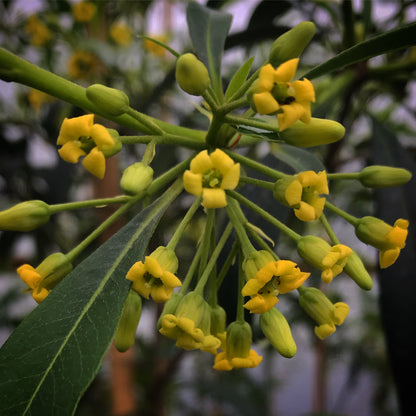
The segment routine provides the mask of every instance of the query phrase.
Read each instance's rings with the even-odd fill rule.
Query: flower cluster
[[[274,43],[269,60],[246,80],[240,71],[233,80],[231,92],[217,94],[222,87],[204,63],[191,53],[177,54],[176,80],[183,93],[202,97],[211,123],[206,131],[198,131],[160,121],[130,107],[129,100],[123,92],[96,83],[83,90],[79,100],[92,114],[64,119],[57,139],[58,153],[65,162],[76,163],[82,158],[82,165],[100,180],[105,176],[106,159],[131,144],[143,143],[147,146],[140,160],[126,168],[121,176],[120,189],[123,195],[111,198],[50,206],[41,201],[30,201],[0,212],[0,229],[16,231],[30,231],[45,224],[52,214],[68,209],[119,203],[123,206],[68,254],[54,253],[35,268],[26,264],[17,270],[36,302],[46,301],[50,292],[70,271],[75,257],[116,219],[140,201],[148,201],[158,194],[167,207],[183,192],[183,207],[193,201],[167,242],[146,255],[144,250],[134,259],[130,249],[134,244],[129,242],[123,263],[130,263],[123,271],[130,287],[121,315],[115,339],[116,347],[124,351],[133,344],[143,302],[164,303],[158,323],[159,332],[185,350],[201,350],[214,355],[213,368],[224,371],[256,367],[263,359],[252,347],[252,327],[245,319],[245,311],[258,315],[253,321],[276,350],[285,357],[293,357],[297,349],[289,323],[276,305],[289,297],[297,297],[300,306],[316,323],[314,331],[319,340],[329,337],[349,314],[349,306],[343,302],[334,302],[317,287],[312,286],[310,275],[316,268],[326,286],[348,275],[360,288],[371,290],[372,280],[358,254],[338,239],[327,217],[328,211],[352,225],[359,240],[378,249],[380,268],[386,268],[394,264],[405,245],[409,224],[406,219],[397,219],[393,225],[371,216],[357,218],[331,203],[330,181],[357,179],[364,186],[378,188],[403,184],[411,178],[411,174],[403,169],[379,166],[366,168],[343,177],[296,162],[294,174],[288,174],[256,160],[255,153],[248,152],[260,141],[286,141],[288,148],[317,146],[340,140],[346,130],[338,122],[311,118],[311,105],[315,100],[314,86],[308,79],[294,80],[302,51],[313,35],[314,26],[309,22],[301,27],[306,38],[299,37],[299,31],[289,31],[282,42]],[[151,163],[160,143],[182,146],[193,152],[188,158],[154,178],[155,168]],[[203,229],[197,240],[191,262],[186,273],[180,268],[176,248],[197,215],[203,219]],[[237,287],[237,313],[233,317],[217,299],[225,278]],[[269,244],[268,230],[260,229],[256,221],[248,222],[247,211],[266,221],[288,239],[289,255],[281,244]],[[93,114],[137,128],[141,134],[137,136],[119,136],[118,132],[95,122]],[[74,5],[73,14],[77,22],[85,23],[95,18],[96,8],[91,2],[81,2]],[[124,27],[113,27],[111,34],[116,43],[128,45],[131,33]],[[281,205],[290,208],[288,222],[280,219]],[[271,212],[265,210],[262,198],[268,198],[276,208]],[[292,43],[297,56],[287,56],[287,45]],[[163,48],[163,41],[157,40],[156,45]],[[277,119],[262,115],[277,115]]]

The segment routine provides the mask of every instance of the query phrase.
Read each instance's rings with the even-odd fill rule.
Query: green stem
[[[260,207],[243,196],[234,191],[228,191],[227,189],[226,193],[233,198],[242,203],[248,207],[268,221],[277,228],[284,232],[288,236],[297,242],[302,236],[291,229],[283,223],[261,208]]]
[[[240,116],[228,114],[224,116],[224,121],[231,124],[242,125],[243,125],[264,130],[271,131],[277,133],[279,133],[279,128],[268,123],[267,122],[250,119],[243,117]]]
[[[249,158],[236,153],[232,152],[228,150],[224,150],[230,157],[236,161],[250,168],[259,172],[276,180],[280,179],[284,177],[289,176],[288,175],[266,166],[256,161]]]
[[[241,220],[241,218],[237,211],[236,204],[238,207],[238,202],[231,198],[227,198],[227,203],[226,210],[232,224],[235,230],[243,252],[245,257],[249,257],[248,256],[255,251],[255,249],[247,235],[247,233],[244,224]]]
[[[358,224],[359,219],[356,217],[348,213],[329,202],[327,200],[325,203],[325,208],[327,208],[336,214],[343,218],[348,222],[354,226]]]
[[[105,206],[111,204],[123,203],[128,203],[132,198],[131,196],[123,195],[122,196],[118,196],[110,198],[96,199],[84,201],[71,202],[67,203],[58,204],[50,205],[51,213],[53,214],[64,211],[84,208],[91,207],[98,207]]]
[[[324,227],[327,233],[331,240],[334,244],[340,244],[340,242],[329,223],[325,215],[322,213],[319,219],[320,219],[320,221]]]
[[[249,177],[240,177],[240,179],[239,183],[242,184],[249,184],[267,189],[274,191],[275,184],[276,183]]]
[[[156,135],[164,136],[165,133],[163,129],[142,113],[138,112],[138,111],[131,108],[129,108],[126,114],[130,115],[131,117],[135,119],[146,127],[146,129]]]
[[[207,209],[207,215],[204,233],[202,239],[202,243],[203,249],[201,257],[200,265],[199,270],[199,275],[202,275],[208,261],[208,258],[210,254],[211,246],[211,240],[213,232],[215,229],[215,209]]]
[[[184,293],[186,292],[190,284],[195,273],[202,254],[203,248],[202,244],[199,244],[198,248],[195,254],[187,273],[185,278],[179,291],[179,292]]]
[[[226,228],[223,234],[217,244],[216,247],[211,255],[210,259],[206,266],[204,271],[199,280],[195,288],[195,292],[199,293],[199,294],[203,295],[203,291],[206,284],[213,268],[216,266],[216,261],[224,246],[233,228],[232,224],[230,222]]]
[[[189,209],[179,225],[175,231],[174,235],[172,237],[167,246],[167,248],[174,250],[183,234],[184,231],[196,212],[199,207],[201,203],[201,197],[198,197]]]
[[[208,146],[215,148],[217,145],[217,139],[218,133],[220,129],[223,125],[223,117],[219,115],[215,114],[214,114],[209,128],[206,136],[205,140]]]
[[[245,274],[243,270],[242,265],[243,262],[241,258],[239,258],[238,277],[238,297],[237,308],[236,321],[240,322],[244,322],[245,321],[244,316],[244,298],[242,294],[242,290],[244,286],[245,282]]]
[[[196,150],[202,150],[206,148],[205,142],[201,140],[178,135],[167,133],[163,136],[157,135],[149,135],[127,136],[120,136],[120,139],[123,144],[132,144],[143,143],[147,144],[154,140],[156,144],[164,144],[171,145],[180,146]]]
[[[236,109],[247,105],[248,101],[246,97],[242,97],[242,98],[235,100],[226,102],[219,107],[218,106],[217,111],[223,114],[226,114]]]
[[[228,272],[228,271],[232,264],[239,249],[239,242],[235,241],[226,259],[220,272],[217,277],[216,282],[216,293],[219,289],[224,279]]]
[[[358,172],[356,173],[329,173],[328,172],[327,177],[329,180],[348,179],[359,179],[360,173]]]

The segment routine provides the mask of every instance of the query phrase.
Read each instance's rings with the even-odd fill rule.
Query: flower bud
[[[42,277],[41,286],[49,290],[53,288],[57,284],[71,271],[73,267],[65,254],[58,252],[50,255],[43,260],[35,270]]]
[[[176,273],[178,266],[178,260],[174,250],[168,248],[164,246],[158,246],[150,255],[155,259],[162,269],[166,270],[172,273]]]
[[[298,58],[313,37],[316,29],[314,23],[307,21],[305,21],[300,23],[290,30],[278,37],[273,43],[270,50],[269,58],[269,62],[275,67],[279,66],[282,63],[294,58]]]
[[[136,331],[140,320],[142,308],[142,300],[140,295],[132,289],[130,289],[123,307],[114,340],[115,347],[121,352],[125,352],[134,344]]]
[[[353,251],[349,257],[343,269],[346,274],[351,277],[354,282],[361,288],[365,290],[371,290],[373,283],[372,279],[361,260],[357,253]]]
[[[152,182],[153,178],[153,169],[149,166],[141,162],[138,162],[131,165],[124,170],[120,183],[121,187],[126,194],[134,195],[138,195],[145,191]]]
[[[345,129],[341,124],[336,121],[316,118],[311,118],[310,123],[304,123],[298,120],[285,130],[279,132],[279,137],[287,143],[302,148],[327,144],[335,142],[341,139],[345,133]]]
[[[283,356],[287,358],[293,357],[297,351],[297,347],[293,338],[288,322],[282,313],[277,308],[273,308],[261,315],[259,320],[262,331],[273,347]]]
[[[100,145],[99,149],[104,155],[107,158],[112,156],[120,151],[122,147],[122,143],[119,137],[119,134],[117,130],[113,129],[105,128],[107,130],[113,141],[111,144]]]
[[[249,356],[251,348],[252,342],[252,331],[251,327],[247,322],[243,321],[234,321],[228,325],[227,329],[226,346],[226,353],[228,357],[237,357],[244,358]]]
[[[33,200],[20,203],[6,210],[0,212],[0,230],[20,231],[24,232],[31,231],[41,226],[47,222],[51,214],[51,209],[48,204],[40,200]]]
[[[197,96],[202,95],[203,93],[210,83],[210,79],[208,71],[204,64],[194,55],[191,53],[182,54],[177,60],[176,67],[176,79],[181,89],[189,94]]]
[[[260,251],[255,251],[245,258],[243,262],[243,266],[242,266],[246,276],[246,280],[254,279],[259,270],[263,268],[267,263],[275,261],[274,257],[266,250],[258,250]]]
[[[221,334],[225,332],[226,322],[226,313],[224,309],[219,305],[214,305],[216,306],[210,306],[211,314],[211,329],[210,333],[213,335],[218,337],[218,334]]]
[[[94,105],[98,109],[102,115],[107,116],[119,116],[125,113],[129,108],[129,99],[127,95],[122,91],[99,84],[93,84],[86,89],[86,93],[87,97]]]
[[[358,178],[364,186],[372,188],[380,188],[398,186],[406,183],[412,178],[412,174],[407,169],[385,166],[374,165],[372,166],[368,166],[361,171]]]
[[[168,301],[165,302],[164,306],[157,323],[157,329],[159,330],[162,326],[162,317],[168,314],[172,314],[175,315],[178,306],[181,302],[185,295],[181,292],[175,292]]]

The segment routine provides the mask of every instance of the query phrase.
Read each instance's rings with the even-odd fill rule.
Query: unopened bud
[[[373,283],[372,279],[361,260],[357,253],[353,251],[350,255],[343,269],[346,274],[351,277],[354,282],[361,288],[365,290],[371,290]]]
[[[114,340],[114,344],[118,351],[123,352],[127,351],[135,342],[135,336],[141,315],[142,307],[142,300],[140,295],[134,290],[130,289],[123,307]]]
[[[124,170],[120,183],[121,187],[126,194],[137,195],[145,191],[152,182],[153,178],[153,169],[149,166],[141,162],[138,162],[131,165]]]
[[[51,214],[51,209],[48,204],[40,200],[33,200],[20,203],[6,210],[0,212],[0,230],[20,231],[24,232],[31,231],[41,226],[47,222]]]
[[[58,252],[50,255],[43,260],[36,269],[36,272],[42,277],[41,286],[49,290],[56,286],[72,269],[73,267],[71,263],[65,254]]]
[[[211,316],[211,331],[210,331],[212,335],[217,336],[217,334],[221,334],[225,332],[226,324],[226,313],[224,309],[219,305],[215,305],[217,306],[210,306]]]
[[[338,122],[331,120],[316,118],[311,118],[310,123],[304,123],[300,121],[297,121],[283,131],[279,132],[279,137],[287,143],[295,146],[304,148],[332,143],[341,139],[345,133],[345,128]]]
[[[293,357],[297,351],[297,347],[292,335],[288,322],[282,313],[277,308],[273,308],[261,315],[259,320],[262,331],[273,347],[283,356],[287,358]]]
[[[314,23],[307,21],[305,21],[300,23],[290,30],[278,37],[273,43],[270,50],[269,61],[274,67],[277,67],[284,62],[294,58],[298,58],[314,36],[316,29]]]
[[[365,168],[361,171],[359,175],[359,179],[363,185],[372,188],[380,188],[398,186],[406,183],[412,178],[412,174],[407,169],[386,166],[374,165]]]
[[[93,84],[86,89],[86,93],[87,97],[94,105],[98,109],[102,115],[115,116],[119,116],[125,113],[129,108],[129,99],[127,95],[122,91],[99,84]]]
[[[204,64],[194,55],[191,53],[182,54],[177,60],[176,67],[176,79],[181,89],[189,94],[197,96],[202,95],[203,93],[210,83],[210,79],[208,71]]]

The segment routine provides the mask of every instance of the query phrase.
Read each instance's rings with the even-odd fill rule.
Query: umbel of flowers
[[[410,180],[411,174],[404,169],[380,166],[366,167],[361,171],[341,175],[312,170],[307,166],[289,175],[264,164],[244,153],[245,148],[273,135],[274,139],[302,148],[328,144],[341,139],[346,129],[336,121],[312,118],[315,95],[313,83],[305,78],[297,78],[300,55],[313,36],[315,28],[312,22],[303,22],[277,39],[272,45],[269,59],[249,77],[240,75],[248,71],[238,71],[232,85],[232,92],[223,93],[218,77],[193,53],[180,54],[155,38],[154,43],[176,56],[176,81],[184,93],[202,97],[211,123],[206,131],[198,131],[162,122],[132,108],[126,95],[122,92],[96,83],[82,91],[80,101],[90,110],[90,114],[64,119],[57,139],[58,153],[64,161],[75,164],[81,159],[84,168],[100,180],[105,176],[106,159],[133,144],[147,144],[143,156],[123,171],[120,184],[121,195],[110,198],[50,205],[42,201],[27,201],[0,212],[0,229],[26,232],[43,226],[51,216],[62,211],[120,203],[120,208],[70,252],[52,254],[36,267],[26,264],[18,268],[19,275],[36,302],[48,302],[49,294],[69,273],[78,255],[112,223],[139,202],[160,195],[174,199],[183,191],[184,201],[194,200],[168,242],[140,258],[132,259],[126,276],[130,289],[121,313],[114,343],[120,351],[126,351],[134,342],[143,302],[163,303],[163,309],[158,322],[158,331],[185,350],[197,349],[213,354],[213,369],[224,371],[260,365],[262,358],[253,346],[252,327],[244,318],[246,311],[259,316],[258,322],[264,335],[280,354],[289,358],[296,354],[297,348],[289,323],[279,309],[280,302],[284,303],[287,296],[297,296],[301,308],[315,323],[314,332],[319,339],[326,339],[345,321],[350,308],[344,301],[333,303],[323,291],[311,284],[309,277],[314,268],[319,271],[326,286],[348,275],[362,289],[371,290],[372,281],[359,255],[337,238],[326,216],[328,210],[352,225],[359,240],[378,249],[380,267],[385,268],[394,264],[405,245],[409,224],[406,219],[398,219],[391,225],[373,216],[357,218],[331,203],[330,182],[334,180],[358,180],[363,186],[377,188],[401,185]],[[255,191],[250,199],[242,194],[246,187],[267,189],[269,199],[290,208],[298,231],[301,223],[314,223],[320,234],[300,234],[279,218],[265,210]],[[159,143],[184,147],[193,152],[189,157],[155,178],[151,164]],[[198,214],[204,218],[203,232],[198,240],[188,271],[180,271],[176,248]],[[270,243],[267,231],[246,220],[246,210],[250,210],[290,239],[293,251],[305,262],[297,265],[293,258],[280,258],[281,247]],[[237,311],[235,317],[226,312],[226,305],[219,305],[217,295],[225,279],[234,279],[237,289]],[[120,136],[116,130],[105,127],[105,118],[113,121],[126,120],[140,132],[138,136]],[[254,170],[268,179],[262,181],[248,175]],[[79,21],[86,14],[74,9],[74,17]],[[88,9],[88,19],[94,19],[96,9]],[[229,272],[233,264],[237,265],[238,274]],[[263,132],[250,134],[247,127]],[[219,265],[219,255],[226,260]]]

